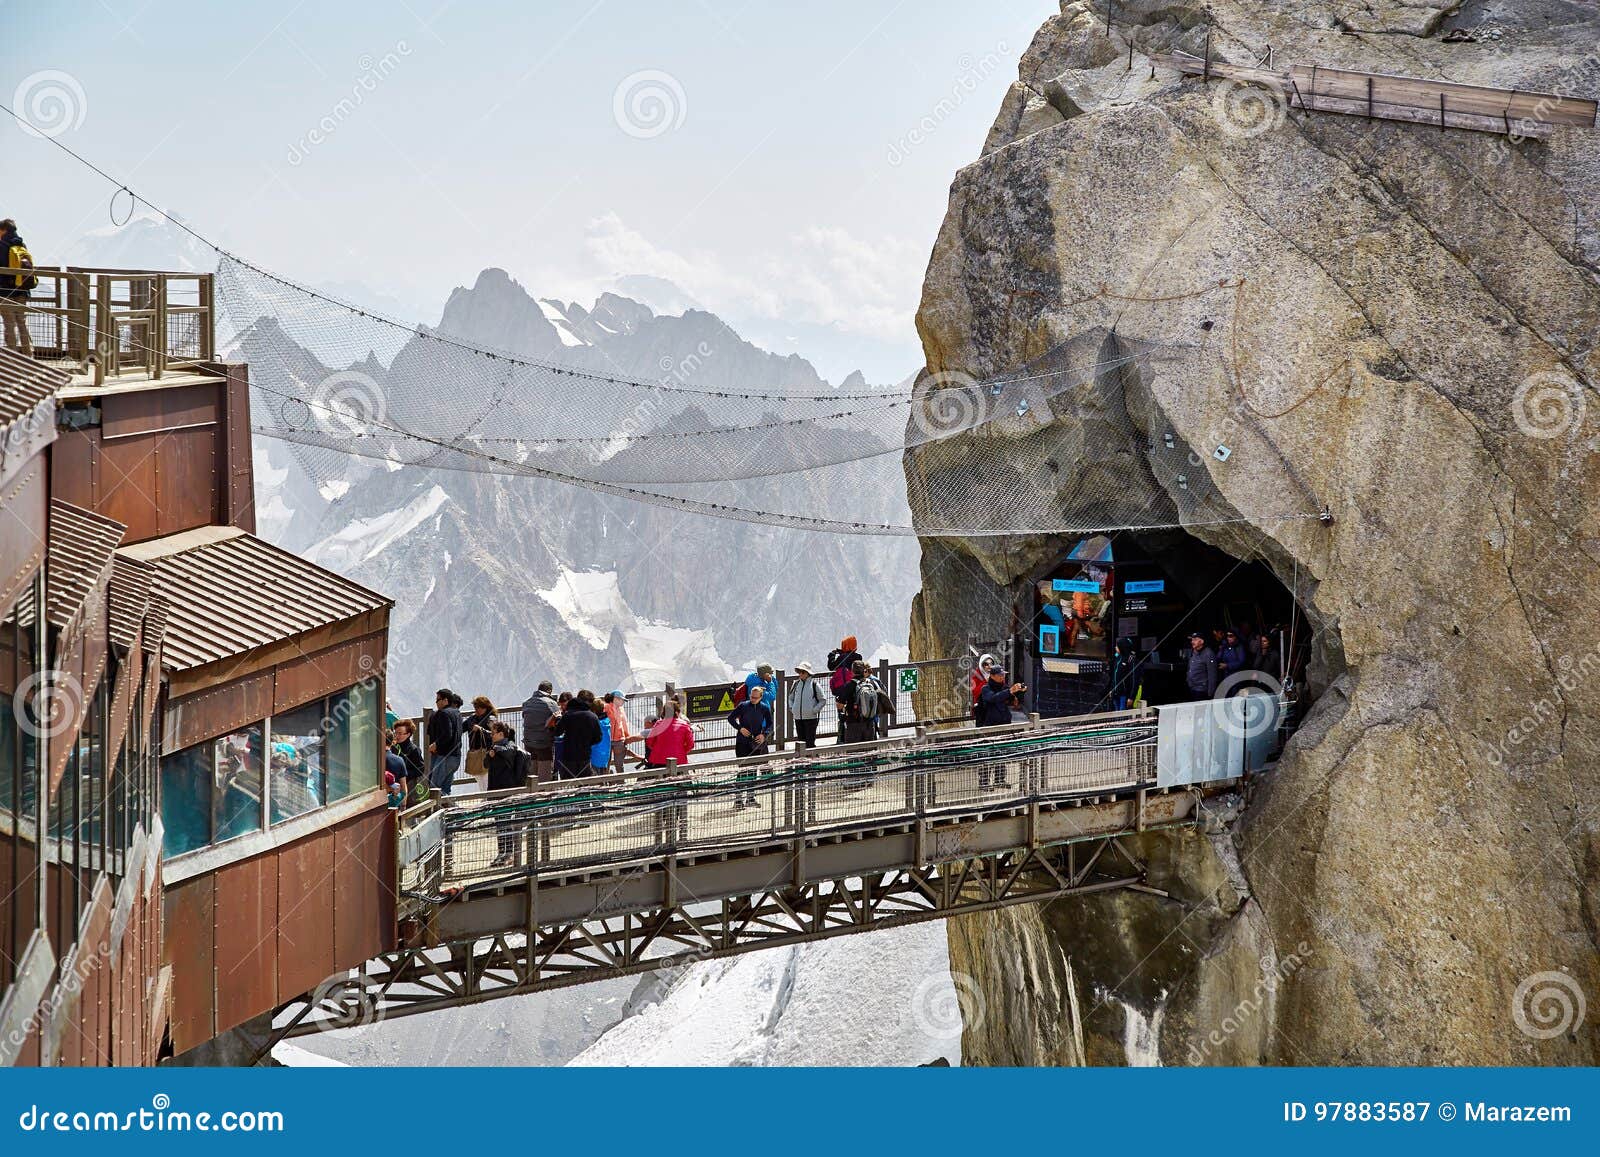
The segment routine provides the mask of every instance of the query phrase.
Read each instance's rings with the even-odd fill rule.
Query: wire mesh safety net
[[[1140,412],[1132,382],[1218,372],[1221,345],[1208,326],[1189,343],[1138,336],[1163,331],[1156,313],[1171,302],[1092,291],[1053,321],[1052,331],[1070,335],[1025,364],[979,378],[958,372],[927,373],[887,386],[727,381],[710,372],[718,351],[704,347],[686,359],[662,358],[656,379],[630,374],[600,345],[583,345],[549,361],[471,344],[446,329],[411,326],[338,301],[223,253],[217,273],[218,318],[233,355],[250,364],[255,431],[286,442],[317,483],[351,479],[353,458],[379,469],[417,467],[552,479],[624,498],[721,518],[848,534],[981,536],[1177,526],[1201,516],[1206,471],[1196,471],[1192,491],[1183,472],[1187,448],[1166,445],[1153,415]],[[1177,450],[1169,475],[1182,483],[1138,488],[1117,481],[1118,459],[1157,463],[1166,450]],[[1183,296],[1220,295],[1223,310],[1232,284],[1222,280]],[[883,502],[883,490],[910,500]]]

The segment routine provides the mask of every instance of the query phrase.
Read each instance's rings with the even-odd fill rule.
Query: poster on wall
[[[1062,576],[1040,581],[1038,585],[1040,653],[1091,659],[1106,659],[1110,642],[1113,569],[1098,562],[1080,566]],[[1046,647],[1047,630],[1053,646]]]

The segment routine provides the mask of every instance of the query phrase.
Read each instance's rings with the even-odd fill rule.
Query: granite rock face
[[[1563,126],[1541,140],[1280,109],[1262,94],[1151,69],[1147,52],[1203,51],[1209,28],[1199,6],[1118,2],[1110,31],[1102,3],[1064,3],[1029,47],[980,158],[957,174],[917,316],[930,371],[986,376],[1027,363],[1068,338],[1099,331],[1207,354],[1122,374],[1120,426],[1066,413],[1008,445],[1010,466],[978,483],[1009,505],[1025,494],[1039,526],[1174,522],[1172,550],[1192,535],[1238,558],[1264,560],[1296,594],[1316,632],[1315,705],[1274,771],[1252,785],[1247,806],[1208,833],[1140,837],[1160,896],[1110,895],[965,918],[950,925],[952,968],[976,981],[985,1011],[963,1041],[968,1063],[1121,1063],[1155,1049],[1163,1063],[1595,1063],[1600,1060],[1600,403],[1600,131]],[[1314,64],[1589,96],[1600,92],[1600,13],[1575,4],[1261,3],[1210,3],[1211,53],[1234,63]],[[923,589],[913,609],[912,655],[949,655],[969,640],[1006,633],[1016,584],[1068,547],[1071,537],[1036,534],[999,539],[923,539]],[[928,526],[948,526],[926,496],[1006,432],[986,426],[908,457],[913,507]]]

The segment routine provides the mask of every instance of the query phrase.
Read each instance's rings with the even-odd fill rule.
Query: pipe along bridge
[[[1131,834],[1195,824],[1201,800],[1262,766],[1276,746],[1284,710],[1277,696],[1245,695],[1236,698],[984,728],[946,730],[902,738],[431,799],[398,815],[400,947],[288,1004],[275,1017],[273,1040],[783,945],[1099,890],[1144,887],[1145,866],[1122,841]]]

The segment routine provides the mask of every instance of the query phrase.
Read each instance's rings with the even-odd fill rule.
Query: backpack
[[[863,719],[876,719],[880,711],[881,689],[875,677],[869,676],[860,682],[857,690],[855,710],[858,716]]]
[[[732,700],[736,706],[747,701],[748,697],[749,689],[747,685],[741,684],[733,691]]]
[[[7,260],[7,268],[19,271],[10,275],[13,284],[7,287],[32,292],[37,286],[37,277],[30,274],[25,276],[21,271],[34,269],[34,264],[28,249],[20,243],[15,243],[8,247]]]
[[[852,677],[850,667],[852,665],[841,660],[839,666],[834,669],[830,677],[830,689],[836,696],[841,693]]]

